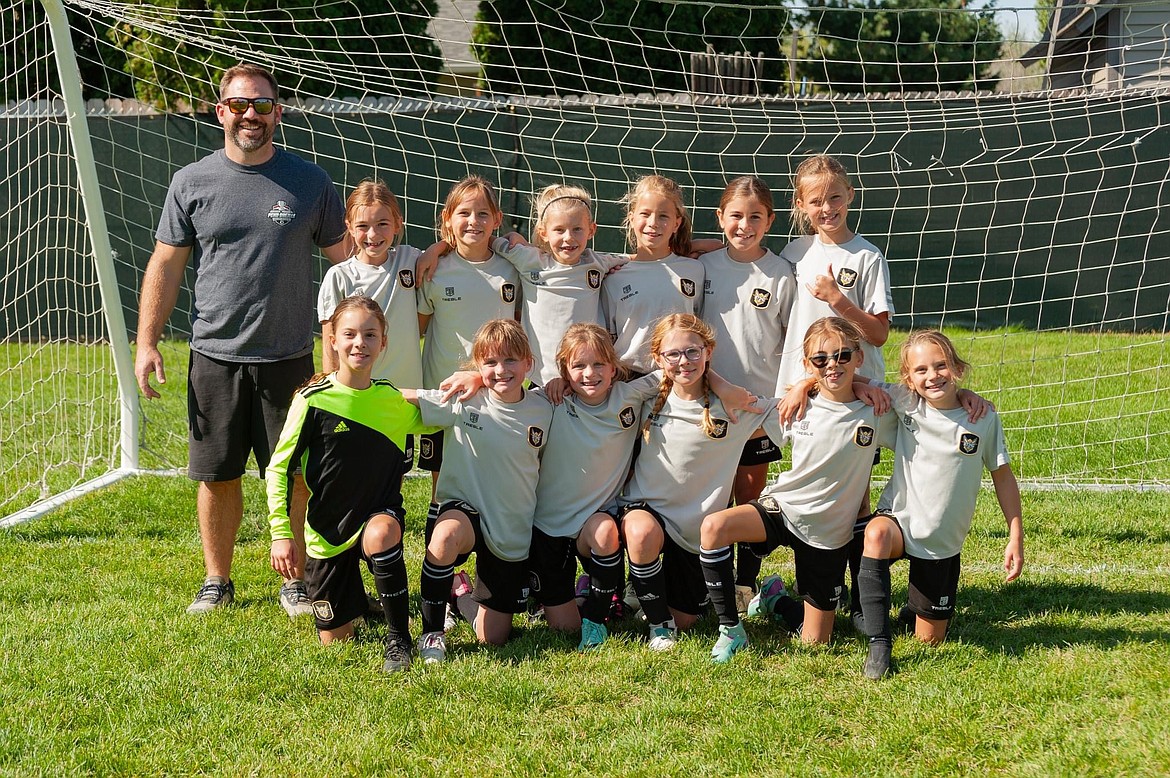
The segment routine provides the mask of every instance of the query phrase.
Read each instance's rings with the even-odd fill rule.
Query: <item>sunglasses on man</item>
[[[254,109],[255,113],[259,115],[267,115],[272,113],[276,105],[276,99],[265,97],[252,98],[238,97],[231,97],[219,101],[221,105],[225,105],[232,114],[239,115],[245,114],[250,106]]]

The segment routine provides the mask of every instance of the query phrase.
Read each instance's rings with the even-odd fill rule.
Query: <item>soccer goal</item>
[[[767,244],[777,252],[792,235],[786,212],[792,171],[808,153],[833,153],[849,168],[859,191],[850,215],[856,230],[886,251],[894,285],[896,329],[944,326],[975,370],[968,385],[996,402],[1004,416],[1017,474],[1035,487],[1170,489],[1170,356],[1166,335],[1170,305],[1169,56],[1164,3],[1058,3],[1038,20],[1032,8],[941,2],[812,3],[609,0],[384,3],[370,0],[209,0],[193,8],[126,0],[0,0],[3,22],[0,307],[0,522],[18,521],[87,489],[142,470],[180,471],[185,463],[185,345],[191,314],[188,285],[169,324],[165,352],[169,378],[162,401],[139,401],[131,370],[137,293],[167,185],[175,170],[222,145],[222,132],[208,110],[222,69],[244,59],[270,68],[281,81],[286,109],[277,141],[328,169],[343,194],[365,177],[383,178],[404,202],[407,244],[431,244],[436,212],[451,182],[473,171],[499,186],[509,227],[528,232],[528,195],[554,180],[582,183],[598,198],[598,249],[622,250],[620,198],[635,177],[654,171],[677,179],[688,193],[696,235],[718,237],[713,211],[725,182],[738,175],[758,174],[772,186],[780,213]],[[887,347],[887,365],[895,366],[897,333]]]

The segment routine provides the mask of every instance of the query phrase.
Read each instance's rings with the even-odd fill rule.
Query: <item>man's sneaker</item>
[[[280,587],[279,598],[281,605],[292,620],[299,617],[312,615],[313,611],[304,581],[299,579],[295,579],[287,582]]]
[[[892,643],[887,640],[870,640],[869,648],[863,671],[866,678],[873,680],[879,680],[890,673]]]
[[[719,637],[711,651],[711,662],[723,664],[729,661],[734,654],[748,645],[748,640],[742,621],[733,626],[719,625]]]
[[[234,584],[230,579],[225,581],[222,577],[212,576],[206,579],[193,600],[186,610],[187,614],[194,614],[205,613],[231,604],[234,599]]]
[[[780,598],[787,596],[787,590],[781,577],[776,575],[769,575],[762,580],[760,589],[751,600],[746,610],[746,615],[750,617],[774,614],[776,604]]]
[[[409,669],[411,662],[411,645],[408,639],[396,636],[387,636],[384,656],[383,671],[389,673],[403,672]]]
[[[444,633],[440,631],[424,633],[418,641],[418,654],[425,664],[435,664],[444,662],[446,658],[446,646]]]
[[[668,621],[658,624],[651,625],[648,647],[652,650],[662,652],[671,650],[676,645],[678,638],[678,633],[673,619],[669,619]]]
[[[736,584],[735,589],[736,612],[739,614],[746,614],[751,602],[755,597],[755,592],[751,586],[741,585]]]
[[[607,639],[608,635],[608,631],[605,625],[594,622],[586,618],[582,618],[581,637],[577,650],[582,652],[597,648],[603,644]]]

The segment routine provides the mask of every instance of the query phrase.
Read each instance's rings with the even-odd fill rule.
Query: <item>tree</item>
[[[967,9],[965,0],[811,0],[805,16],[805,29],[815,38],[799,75],[835,92],[930,91],[989,89],[995,84],[991,66],[999,56],[1004,38],[994,18],[994,7],[990,3],[977,10]]]
[[[435,0],[396,0],[392,8],[385,0],[340,0],[323,4],[313,0],[278,0],[258,6],[253,0],[151,0],[132,7],[133,12],[114,27],[111,37],[127,54],[126,70],[133,76],[136,97],[163,110],[215,101],[219,73],[244,58],[260,63],[279,63],[273,67],[285,93],[303,96],[358,96],[366,94],[417,94],[429,92],[443,65],[437,46],[425,29],[435,10]]]
[[[12,19],[5,22],[6,31],[16,31],[0,38],[0,102],[28,99],[45,99],[61,93],[59,73],[55,67],[45,71],[28,67],[29,63],[42,61],[49,53],[48,48],[52,45],[47,33],[33,32],[36,26],[44,23],[45,14],[39,0],[22,0],[14,5]],[[109,25],[93,13],[66,6],[66,13],[70,23],[71,36],[83,85],[83,96],[88,99],[131,95],[130,79],[123,71],[124,54],[111,48],[107,39]]]
[[[691,53],[764,53],[766,66],[761,77],[768,92],[786,78],[780,52],[781,40],[790,28],[790,12],[776,8],[776,0],[746,0],[734,6],[636,0],[560,0],[552,5],[525,0],[500,0],[479,3],[478,23],[473,32],[473,49],[483,67],[486,86],[491,92],[529,94],[629,93],[651,91],[679,91],[687,89]]]

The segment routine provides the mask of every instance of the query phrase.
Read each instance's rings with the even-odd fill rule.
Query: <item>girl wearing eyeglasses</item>
[[[650,628],[650,649],[666,651],[676,644],[678,630],[690,628],[697,620],[708,595],[699,558],[699,527],[704,515],[727,505],[743,445],[767,418],[778,428],[774,401],[766,401],[769,413],[733,416],[712,391],[710,361],[716,343],[711,327],[693,314],[671,314],[658,320],[649,341],[650,352],[662,375],[657,395],[641,405],[643,444],[635,462],[633,473],[621,497],[621,531],[627,550],[630,580]]]
[[[858,507],[867,489],[875,451],[881,445],[891,449],[896,432],[897,414],[879,414],[867,403],[874,399],[868,386],[854,381],[858,370],[863,366],[862,333],[854,324],[840,317],[826,317],[814,323],[803,338],[804,367],[816,380],[804,417],[781,425],[775,413],[766,413],[764,429],[778,444],[792,443],[791,469],[780,474],[756,501],[711,513],[701,523],[702,563],[720,625],[720,636],[712,651],[712,661],[725,662],[749,642],[736,610],[730,546],[735,543],[748,543],[761,558],[782,545],[792,548],[803,604],[787,596],[782,586],[763,588],[763,610],[776,614],[807,643],[826,643],[830,639],[836,610],[843,591],[843,580]]]

